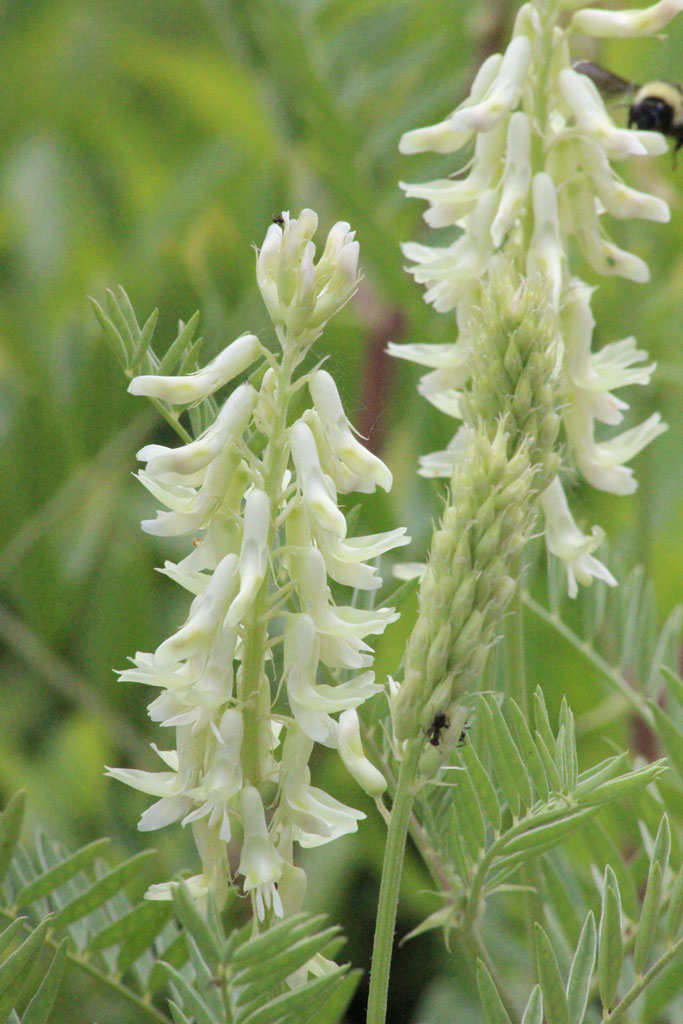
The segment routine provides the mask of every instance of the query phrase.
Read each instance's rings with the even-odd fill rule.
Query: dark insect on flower
[[[450,721],[444,712],[441,711],[436,713],[426,733],[428,739],[430,744],[436,747],[440,744],[442,730],[450,728]]]
[[[271,219],[273,223],[283,227],[286,222],[281,214],[272,215]]]
[[[629,128],[634,125],[640,130],[656,131],[676,140],[674,153],[683,146],[683,90],[680,85],[665,81],[652,81],[641,86],[621,78],[610,71],[589,61],[578,61],[573,64],[574,69],[590,78],[602,94],[609,98],[630,95],[634,96],[629,111]]]
[[[467,739],[467,733],[469,728],[469,724],[465,723],[462,728],[459,737],[457,745],[458,747],[462,747],[465,743]]]

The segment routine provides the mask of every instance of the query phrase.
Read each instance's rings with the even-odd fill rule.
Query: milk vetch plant
[[[631,494],[638,485],[627,463],[665,428],[658,412],[628,430],[605,437],[602,425],[618,426],[629,406],[612,392],[632,384],[646,385],[655,367],[631,337],[608,343],[596,352],[591,349],[594,321],[590,304],[594,288],[578,275],[586,270],[642,284],[649,279],[649,269],[641,258],[620,248],[608,237],[605,218],[668,221],[670,212],[665,201],[624,184],[615,165],[629,157],[651,156],[666,151],[666,139],[657,133],[616,127],[591,79],[573,69],[570,49],[573,37],[645,36],[661,31],[683,6],[676,0],[665,0],[645,10],[623,12],[592,10],[581,3],[540,0],[521,6],[506,53],[491,55],[479,69],[468,97],[443,122],[407,132],[401,139],[401,152],[455,152],[474,143],[473,159],[452,178],[402,186],[408,196],[429,201],[424,220],[434,229],[458,226],[461,234],[448,246],[407,243],[402,247],[414,279],[426,287],[425,299],[440,313],[455,312],[458,335],[453,345],[391,345],[392,354],[433,368],[420,382],[420,392],[438,409],[468,424],[472,413],[462,397],[473,374],[478,343],[476,313],[493,282],[500,253],[506,253],[521,274],[541,273],[547,294],[559,319],[557,390],[568,466],[596,488],[618,495]],[[600,526],[583,535],[572,517],[559,475],[552,477],[541,495],[547,548],[565,564],[570,595],[596,577],[613,586],[613,576],[593,554],[605,536]],[[423,456],[420,472],[427,476],[450,476],[458,432],[448,450]],[[574,266],[573,248],[581,254],[583,270]]]
[[[158,537],[186,537],[189,553],[178,562],[166,562],[162,571],[186,590],[192,599],[186,621],[152,653],[139,652],[120,680],[152,686],[159,692],[148,712],[170,737],[155,748],[165,767],[159,772],[110,767],[109,775],[157,799],[142,816],[139,827],[146,832],[177,822],[192,829],[202,868],[185,884],[201,903],[209,892],[220,908],[234,883],[252,896],[257,919],[294,913],[301,908],[307,880],[295,862],[295,844],[312,848],[355,830],[363,815],[312,784],[308,764],[315,743],[334,748],[358,784],[375,798],[385,790],[385,779],[363,754],[356,709],[379,690],[371,668],[374,655],[365,637],[379,634],[397,617],[393,610],[336,603],[329,582],[372,594],[382,582],[371,560],[408,541],[403,528],[368,536],[350,536],[338,496],[391,488],[391,473],[353,434],[332,376],[318,364],[304,371],[302,365],[327,322],[349,299],[358,285],[358,245],[347,223],[335,224],[317,261],[313,239],[318,217],[308,209],[295,219],[286,214],[269,228],[256,261],[257,280],[281,349],[273,354],[252,333],[240,336],[207,365],[188,374],[142,373],[132,379],[129,392],[156,400],[177,413],[196,406],[233,384],[222,405],[203,410],[208,421],[197,437],[176,448],[151,443],[138,452],[140,481],[164,507],[142,529]],[[236,881],[231,877],[226,848],[233,835],[242,843]],[[159,883],[149,891],[148,898],[168,898],[173,883]],[[249,369],[252,377],[235,386],[234,381]],[[300,410],[303,389],[309,399]]]

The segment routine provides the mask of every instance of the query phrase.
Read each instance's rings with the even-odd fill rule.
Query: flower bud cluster
[[[475,310],[480,309],[495,278],[500,252],[514,260],[521,275],[540,274],[560,324],[561,341],[554,346],[558,365],[557,388],[562,397],[562,423],[568,459],[592,486],[616,494],[629,494],[638,486],[627,463],[665,428],[657,413],[639,425],[606,440],[596,439],[596,428],[619,425],[628,406],[611,392],[624,386],[647,383],[655,367],[631,337],[611,343],[594,353],[591,348],[594,323],[590,308],[592,289],[576,275],[569,258],[576,250],[592,273],[646,282],[650,274],[641,258],[616,246],[603,227],[604,216],[667,221],[670,213],[665,201],[625,185],[612,163],[630,157],[666,152],[666,139],[659,133],[616,127],[591,79],[571,66],[570,43],[573,33],[602,37],[640,36],[659,32],[683,7],[683,0],[665,0],[641,11],[592,10],[580,1],[532,0],[520,7],[507,51],[490,56],[479,70],[468,97],[449,117],[435,125],[405,133],[400,144],[401,152],[456,152],[473,141],[474,155],[461,175],[403,187],[407,195],[430,203],[424,218],[432,228],[457,227],[461,232],[453,243],[439,247],[407,242],[403,247],[415,280],[426,286],[425,299],[441,312],[455,310],[459,337],[453,345],[393,345],[391,353],[431,368],[419,388],[436,407],[457,418],[467,417],[464,392],[475,371],[477,338]],[[571,517],[558,479],[543,503],[548,550],[565,560],[571,591],[595,575],[614,582],[596,559],[583,557],[598,544],[601,531],[594,528],[591,539],[582,534]],[[422,474],[449,476],[453,462],[440,453],[422,459]]]
[[[359,246],[348,223],[338,222],[329,232],[323,253],[316,264],[313,237],[317,229],[318,219],[314,211],[306,208],[297,219],[291,219],[288,212],[283,212],[280,223],[271,223],[257,258],[257,282],[269,314],[282,341],[281,331],[288,332],[290,345],[293,337],[298,337],[300,347],[307,349],[320,334],[325,324],[353,295],[360,280],[358,270]]]
[[[385,788],[384,778],[362,753],[357,708],[381,688],[374,682],[372,650],[366,640],[398,617],[391,608],[368,609],[335,603],[328,579],[363,591],[374,590],[382,583],[377,571],[367,561],[409,541],[404,530],[350,538],[337,493],[371,492],[378,486],[389,490],[392,479],[387,467],[355,438],[331,375],[318,367],[295,379],[293,372],[324,324],[349,299],[357,281],[357,244],[345,223],[331,230],[322,257],[316,265],[312,235],[318,219],[306,209],[297,220],[283,214],[283,224],[270,227],[256,264],[262,295],[276,325],[283,356],[277,360],[253,334],[236,339],[214,361],[192,375],[135,378],[129,389],[179,406],[199,402],[251,367],[253,382],[260,378],[252,363],[268,363],[259,386],[247,380],[232,389],[212,424],[196,440],[177,448],[148,444],[137,454],[145,466],[137,476],[164,508],[142,528],[157,536],[190,538],[192,551],[178,562],[166,562],[164,572],[194,596],[185,623],[152,653],[138,653],[121,679],[155,687],[159,693],[149,706],[150,718],[175,734],[175,748],[158,750],[165,771],[109,769],[110,775],[158,799],[141,817],[140,829],[156,829],[176,821],[191,826],[203,867],[189,886],[199,899],[209,890],[221,905],[231,884],[226,845],[234,837],[242,842],[238,872],[245,892],[252,892],[258,918],[299,909],[304,889],[300,869],[294,867],[294,844],[316,846],[356,829],[362,815],[311,784],[308,762],[315,742],[335,749],[352,775],[366,792],[377,797]],[[311,406],[294,419],[289,404],[306,385]],[[168,898],[169,884],[153,887],[151,897]]]
[[[504,421],[500,421],[491,439],[486,430],[468,431],[452,477],[453,502],[448,505],[432,542],[429,559],[420,587],[418,619],[406,649],[405,676],[392,701],[394,733],[399,742],[428,731],[439,713],[450,721],[459,697],[474,685],[481,674],[502,615],[514,592],[513,567],[529,537],[534,517],[534,470],[528,443],[520,440],[513,455],[509,455],[509,438]]]

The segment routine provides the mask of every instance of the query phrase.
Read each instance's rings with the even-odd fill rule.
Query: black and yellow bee
[[[633,96],[629,111],[629,128],[635,125],[640,130],[656,131],[676,140],[674,153],[683,146],[683,88],[678,84],[665,81],[652,81],[641,86],[618,76],[611,71],[589,61],[576,61],[573,66],[574,70],[589,77],[603,95],[609,98],[631,95]]]

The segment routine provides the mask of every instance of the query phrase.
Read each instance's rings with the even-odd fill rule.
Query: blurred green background
[[[260,245],[273,213],[313,206],[325,232],[339,219],[357,229],[364,280],[359,296],[329,328],[322,343],[351,417],[396,475],[392,496],[364,502],[359,533],[407,524],[415,542],[407,557],[422,558],[442,491],[414,475],[418,454],[442,446],[451,426],[416,395],[417,369],[383,356],[386,341],[449,341],[454,320],[433,313],[401,266],[400,240],[428,238],[419,202],[403,200],[397,181],[430,179],[453,170],[452,157],[400,157],[396,143],[404,130],[441,119],[461,100],[480,60],[504,44],[517,5],[463,0],[244,0],[4,0],[0,13],[0,422],[2,501],[0,505],[0,798],[26,786],[31,821],[72,846],[109,834],[123,852],[148,844],[134,827],[146,800],[103,777],[104,763],[155,767],[148,740],[161,738],[147,722],[143,689],[117,683],[113,674],[135,650],[152,650],[185,617],[186,596],[153,570],[169,555],[166,545],[140,533],[139,520],[150,515],[154,502],[132,478],[136,450],[151,439],[173,444],[167,429],[140,400],[132,398],[86,300],[121,282],[141,318],[160,307],[157,347],[163,351],[179,320],[200,309],[207,359],[246,329],[273,338],[255,283],[253,245]],[[616,499],[577,488],[573,498],[583,525],[600,522],[625,565],[642,564],[651,580],[661,620],[681,596],[683,501],[681,387],[683,383],[683,169],[666,156],[624,169],[627,179],[670,200],[671,224],[627,223],[609,227],[615,238],[650,262],[651,285],[606,281],[594,299],[598,345],[633,332],[660,365],[653,386],[631,397],[634,423],[659,408],[671,429],[634,463],[641,486],[635,497]],[[325,908],[349,935],[348,957],[367,969],[384,833],[373,808],[364,805],[370,816],[355,836],[310,855],[312,909]],[[406,965],[419,955],[419,971],[397,965],[391,1021],[415,1020],[440,1020],[438,1006],[453,1004],[451,974],[458,968],[437,937],[405,951]],[[664,40],[609,43],[600,60],[628,79],[683,78],[683,18]],[[552,707],[565,691],[576,708],[591,708],[593,684],[543,630],[530,623],[531,683],[545,682]],[[400,930],[403,934],[435,906],[416,860],[408,864]],[[160,852],[158,881],[194,861],[190,841],[176,828],[152,836]],[[319,784],[356,806],[363,805],[344,773],[331,761],[319,764]],[[392,672],[409,616],[380,645],[380,668]],[[83,1001],[68,1019],[91,1021],[97,1011]]]

